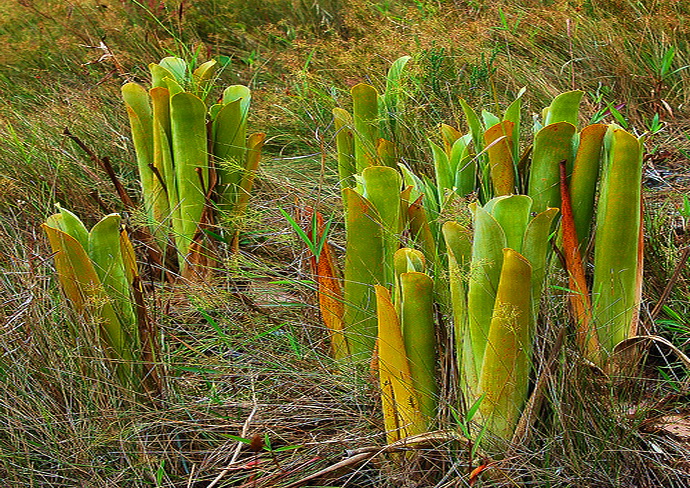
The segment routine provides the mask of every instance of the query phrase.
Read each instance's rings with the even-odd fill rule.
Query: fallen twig
[[[359,464],[368,461],[381,454],[395,452],[408,451],[421,446],[440,441],[444,442],[453,441],[469,442],[466,438],[453,431],[436,431],[412,436],[396,441],[385,446],[370,446],[361,448],[354,450],[346,451],[348,456],[347,458],[286,486],[285,488],[296,488],[307,482],[332,473],[346,467]]]
[[[113,169],[108,157],[101,158],[82,141],[76,136],[70,132],[68,128],[64,128],[63,134],[77,144],[88,155],[91,160],[107,173],[109,178],[113,184],[121,200],[127,209],[132,209],[136,207],[134,203],[126,191]]]
[[[233,465],[237,462],[237,458],[238,458],[242,447],[245,443],[238,441],[234,451],[233,456],[230,462],[226,467],[206,488],[212,488],[218,484],[219,481],[233,469]],[[241,437],[246,437],[250,426],[256,413],[257,413],[258,407],[255,402],[254,407],[245,421],[243,425],[241,433]]]

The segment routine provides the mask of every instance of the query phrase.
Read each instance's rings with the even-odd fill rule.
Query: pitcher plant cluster
[[[180,274],[188,277],[196,265],[208,267],[214,260],[212,245],[203,231],[213,229],[217,215],[228,219],[237,227],[246,208],[260,159],[265,134],[258,133],[247,136],[247,121],[252,93],[245,85],[228,86],[217,103],[210,103],[216,66],[216,60],[207,61],[191,72],[183,58],[166,57],[157,64],[150,64],[151,86],[148,90],[137,83],[127,83],[121,89],[129,117],[133,142],[135,147],[145,209],[150,229],[160,247],[175,249]]]
[[[89,231],[78,217],[64,208],[59,208],[59,212],[49,217],[43,226],[55,256],[55,265],[59,281],[65,295],[77,313],[85,317],[84,324],[92,325],[111,366],[114,375],[124,385],[138,391],[147,391],[153,394],[160,393],[159,375],[155,367],[157,355],[155,331],[146,314],[140,278],[133,246],[121,224],[121,217],[117,214],[107,215]],[[76,334],[88,338],[92,335],[77,329]]]
[[[226,87],[217,103],[208,103],[214,87],[215,59],[204,63],[192,71],[182,58],[169,57],[150,65],[151,85],[149,89],[135,83],[126,83],[121,90],[129,119],[141,186],[143,204],[148,232],[138,233],[147,237],[148,255],[161,257],[157,263],[164,271],[190,279],[209,276],[216,264],[213,241],[209,236],[218,235],[216,220],[225,219],[233,225],[225,231],[236,249],[242,214],[246,211],[266,135],[258,133],[247,136],[247,123],[251,94],[247,87],[239,85]],[[57,271],[64,293],[75,310],[95,322],[117,375],[125,384],[139,386],[143,380],[157,382],[157,374],[153,367],[156,337],[148,322],[133,248],[118,214],[108,215],[89,232],[79,218],[62,207],[59,213],[49,218],[43,226],[54,252]]]
[[[600,124],[578,127],[581,91],[563,92],[544,110],[531,131],[522,126],[522,90],[502,115],[474,109],[461,99],[467,132],[442,123],[437,140],[429,142],[434,170],[422,175],[398,157],[405,139],[398,117],[408,103],[401,83],[409,56],[392,64],[383,95],[366,83],[352,87],[352,111],[333,109],[338,169],[345,215],[346,249],[342,266],[327,240],[328,224],[315,212],[309,232],[319,304],[337,363],[374,364],[379,378],[386,435],[390,442],[434,429],[438,415],[439,377],[439,316],[452,323],[460,406],[492,435],[510,442],[527,400],[535,359],[533,343],[540,323],[541,303],[551,276],[566,275],[568,291],[557,296],[570,304],[573,336],[582,356],[606,373],[618,345],[637,334],[642,279],[641,140],[617,126]],[[191,71],[183,59],[169,57],[151,66],[151,88],[128,82],[122,89],[138,163],[147,227],[162,256],[173,256],[180,274],[186,278],[213,267],[215,258],[208,231],[224,219],[237,246],[240,217],[247,208],[265,134],[246,135],[251,94],[247,86],[228,86],[217,103],[210,103],[216,65],[212,60]],[[153,375],[150,361],[155,361],[153,332],[145,327],[145,311],[133,248],[116,214],[107,216],[89,232],[75,215],[62,208],[43,225],[53,249],[61,287],[76,310],[93,316],[117,376],[124,382],[141,382]]]
[[[637,334],[642,272],[641,140],[617,126],[598,124],[578,128],[579,107],[583,92],[573,91],[558,95],[535,122],[530,140],[520,141],[527,130],[521,127],[523,89],[502,115],[474,109],[461,99],[468,133],[442,123],[438,142],[430,141],[434,175],[418,174],[398,157],[399,145],[383,135],[394,136],[398,111],[406,103],[399,85],[402,71],[409,58],[405,57],[393,63],[384,94],[362,83],[351,88],[352,112],[334,108],[338,160],[347,240],[341,294],[336,287],[320,288],[320,305],[332,338],[334,356],[340,361],[363,362],[373,357],[380,380],[385,427],[390,442],[433,429],[438,410],[438,316],[451,316],[462,410],[472,410],[474,419],[494,436],[510,442],[527,399],[534,362],[533,346],[546,284],[552,274],[565,273],[569,284],[560,298],[569,301],[574,335],[582,356],[606,372],[617,345]],[[315,277],[320,282],[337,279],[337,274]]]

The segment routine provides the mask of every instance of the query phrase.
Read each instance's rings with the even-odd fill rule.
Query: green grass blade
[[[459,102],[465,115],[474,144],[474,150],[477,155],[482,152],[484,148],[484,137],[483,139],[484,128],[479,118],[474,110],[461,98]]]

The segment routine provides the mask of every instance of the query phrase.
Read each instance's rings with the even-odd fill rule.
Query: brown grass
[[[354,450],[384,445],[377,394],[368,371],[340,370],[327,355],[327,335],[316,314],[314,284],[309,281],[305,254],[276,207],[290,209],[318,203],[325,212],[338,208],[331,108],[350,105],[348,88],[362,80],[383,88],[386,68],[400,55],[412,55],[407,92],[412,102],[400,118],[410,144],[405,157],[421,166],[431,162],[427,141],[441,121],[465,128],[456,98],[465,96],[474,107],[503,108],[524,85],[529,117],[557,93],[575,86],[588,92],[582,111],[585,120],[607,103],[625,104],[621,111],[640,134],[656,111],[668,127],[649,142],[649,153],[673,155],[656,160],[656,169],[673,171],[662,191],[655,191],[648,227],[648,303],[655,304],[685,241],[665,238],[677,227],[679,196],[687,191],[689,69],[662,78],[656,66],[670,46],[676,47],[674,69],[690,64],[690,9],[682,2],[502,2],[503,24],[494,1],[372,1],[147,1],[151,14],[129,0],[76,1],[24,0],[1,4],[0,10],[0,133],[0,318],[0,477],[7,486],[205,487],[221,475],[217,486],[283,487],[355,455]],[[46,244],[37,227],[60,201],[92,224],[103,212],[123,209],[105,174],[61,133],[67,126],[101,156],[109,156],[133,198],[138,196],[134,159],[118,88],[125,79],[145,79],[147,64],[169,54],[231,57],[231,63],[221,74],[220,84],[249,83],[253,90],[252,127],[269,135],[260,181],[246,221],[240,256],[233,256],[221,245],[223,268],[213,282],[170,288],[148,283],[147,297],[150,313],[161,330],[161,366],[165,372],[166,394],[159,402],[144,401],[112,379],[93,332],[73,333],[92,324],[73,313],[59,294]],[[469,472],[490,455],[496,461],[474,486],[684,487],[690,478],[688,441],[650,427],[657,416],[687,405],[686,373],[672,365],[664,369],[670,379],[654,378],[612,385],[596,379],[565,345],[560,371],[548,380],[542,414],[528,441],[507,455],[502,446],[471,458],[463,443],[446,440],[423,446],[417,457],[376,455],[305,486],[447,487],[468,486]],[[685,272],[667,303],[687,320],[688,277]],[[553,304],[543,320],[555,324],[565,313]],[[544,333],[539,348],[548,353],[554,338]],[[671,336],[681,345],[686,321]],[[255,447],[267,436],[274,452]],[[97,47],[102,39],[115,58]],[[444,396],[455,397],[451,380]],[[343,229],[335,222],[335,244]]]

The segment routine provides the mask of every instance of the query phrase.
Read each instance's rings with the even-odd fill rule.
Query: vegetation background
[[[555,94],[572,89],[584,89],[583,119],[617,123],[648,137],[645,173],[647,275],[645,285],[646,325],[687,352],[690,335],[689,273],[684,263],[690,208],[682,199],[689,192],[690,4],[672,0],[495,1],[469,0],[7,0],[0,4],[0,276],[0,478],[7,487],[202,487],[215,486],[288,486],[357,452],[384,443],[375,384],[361,371],[335,371],[317,311],[306,255],[277,207],[295,212],[309,205],[337,215],[332,242],[341,244],[332,107],[349,105],[349,87],[363,81],[382,88],[387,67],[401,55],[412,55],[406,87],[410,102],[402,119],[407,139],[403,157],[420,168],[431,163],[427,141],[442,121],[466,130],[457,99],[463,96],[473,107],[502,108],[526,85],[526,105],[536,114]],[[169,54],[202,61],[215,57],[224,64],[219,85],[242,83],[254,90],[250,127],[268,133],[259,186],[252,201],[239,256],[226,252],[223,270],[213,283],[150,289],[150,311],[160,328],[167,395],[154,407],[117,385],[87,339],[78,340],[68,331],[82,325],[60,298],[47,245],[38,227],[60,202],[92,224],[104,213],[123,209],[104,171],[63,133],[66,127],[100,157],[108,156],[132,197],[138,197],[135,160],[119,88],[126,81],[147,79],[147,65]],[[550,414],[524,444],[510,453],[477,486],[680,487],[690,485],[687,372],[671,363],[655,367],[655,373],[619,386],[615,396],[564,355],[562,371],[548,394]],[[460,443],[447,442],[424,451],[418,459],[378,457],[302,484],[308,486],[469,486],[471,469],[481,463]],[[649,314],[671,282],[656,321]],[[446,407],[441,426],[451,423],[454,409]],[[446,388],[448,405],[453,405],[453,388]],[[556,320],[562,311],[555,309],[545,320]],[[553,338],[542,338],[545,351]],[[127,215],[135,225],[141,215]]]

